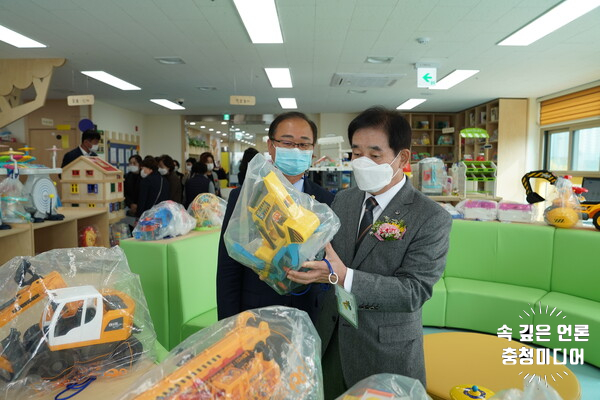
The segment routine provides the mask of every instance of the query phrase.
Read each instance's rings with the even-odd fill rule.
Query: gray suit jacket
[[[320,310],[317,327],[322,340],[324,353],[337,323],[343,376],[348,387],[369,376],[379,373],[394,373],[418,379],[426,386],[422,330],[422,305],[432,296],[432,287],[440,278],[444,270],[449,243],[449,234],[452,221],[448,212],[418,191],[408,181],[380,215],[380,220],[386,216],[391,219],[404,220],[407,228],[403,239],[394,241],[380,241],[372,235],[366,236],[355,254],[354,250],[364,195],[357,187],[338,192],[331,207],[340,218],[341,228],[332,241],[332,246],[346,266],[355,270],[351,292],[357,297],[359,328],[355,329],[338,315],[334,290],[328,290],[320,299],[318,306]]]

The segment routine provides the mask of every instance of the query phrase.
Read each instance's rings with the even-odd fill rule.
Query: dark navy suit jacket
[[[84,155],[80,147],[79,146],[74,149],[68,152],[64,155],[63,160],[61,164],[61,168],[65,167],[67,165],[78,158]],[[88,154],[91,156],[96,156],[98,155],[94,152],[92,151]]]
[[[297,308],[307,312],[314,321],[315,317],[317,296],[321,290],[320,285],[313,284],[308,293],[299,296],[293,295],[280,295],[264,282],[259,279],[258,275],[249,268],[239,263],[230,257],[223,240],[223,235],[226,230],[233,211],[237,202],[241,189],[237,188],[230,193],[222,228],[219,246],[219,252],[217,278],[217,296],[218,316],[219,320],[235,315],[243,311],[258,308],[275,305],[282,305]],[[314,196],[317,201],[329,205],[333,202],[334,195],[307,179],[304,179],[304,193]],[[301,288],[296,291],[301,292]]]

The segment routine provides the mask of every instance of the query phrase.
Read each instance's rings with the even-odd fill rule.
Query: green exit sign
[[[223,120],[225,121],[229,121],[230,119],[230,114],[224,114],[223,116]]]

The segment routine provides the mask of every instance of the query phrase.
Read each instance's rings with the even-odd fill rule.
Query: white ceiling
[[[538,97],[600,79],[600,7],[528,47],[499,47],[496,43],[557,4],[560,0],[276,0],[284,38],[284,44],[252,44],[231,0],[0,0],[0,24],[46,44],[46,49],[18,49],[0,41],[0,58],[31,58],[64,57],[68,62],[56,71],[51,86],[50,98],[63,98],[71,94],[94,94],[97,100],[146,114],[257,114],[282,112],[277,97],[296,97],[300,111],[309,113],[330,112],[357,112],[373,104],[395,107],[408,98],[425,96],[428,100],[413,111],[457,111],[499,97]],[[479,74],[447,91],[430,91],[416,87],[415,63],[434,63],[438,65],[438,80],[455,69],[481,69]],[[328,86],[335,72],[350,73],[407,74],[389,88],[369,88],[365,94],[348,94],[348,88]],[[104,70],[142,88],[134,92],[121,91],[81,75],[80,70]],[[263,67],[290,67],[294,85],[293,89],[272,89]],[[185,98],[185,111],[169,111],[148,101],[157,97],[172,99]],[[229,105],[229,95],[256,95],[257,103],[254,107]],[[185,59],[185,65],[160,65],[153,57],[174,56]],[[391,56],[391,64],[376,65],[364,63],[366,56]],[[417,43],[418,36],[431,38],[427,45]],[[200,91],[199,86],[216,86],[216,91]]]

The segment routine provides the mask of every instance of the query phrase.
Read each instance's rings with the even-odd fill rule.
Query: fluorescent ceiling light
[[[226,121],[222,121],[221,124],[222,125],[227,125],[227,122]]]
[[[211,132],[215,130],[212,128],[207,129]]]
[[[114,76],[107,73],[103,71],[80,71],[85,75],[117,88],[123,90],[141,90],[141,88],[131,84]]]
[[[150,99],[150,101],[163,107],[167,108],[171,110],[185,110],[185,108],[180,105],[170,101],[166,99]]]
[[[195,124],[196,126],[196,122],[190,122],[190,125],[194,126]]]
[[[478,70],[455,70],[436,83],[434,86],[429,87],[429,89],[443,90],[448,89],[452,87],[474,75],[480,71]]]
[[[0,25],[0,40],[5,42],[15,47],[20,48],[44,48],[48,46],[27,37]]]
[[[227,133],[222,133],[222,136],[227,136]]]
[[[278,100],[280,104],[283,109],[297,109],[297,105],[296,100],[295,98],[278,98]]]
[[[426,101],[426,99],[420,99],[414,98],[406,101],[397,107],[396,109],[401,110],[408,110],[412,109],[422,103]]]
[[[274,0],[234,0],[234,3],[253,44],[254,43],[283,43],[282,35]]]
[[[217,129],[216,133],[219,134],[222,132],[218,130]]]
[[[600,0],[566,0],[550,10],[530,23],[501,41],[497,45],[504,46],[526,46],[534,42],[565,25],[596,8],[600,5]]]
[[[289,68],[265,68],[265,71],[271,84],[273,88],[291,88],[293,87]]]
[[[200,126],[201,129],[205,129],[207,127],[203,125]]]

